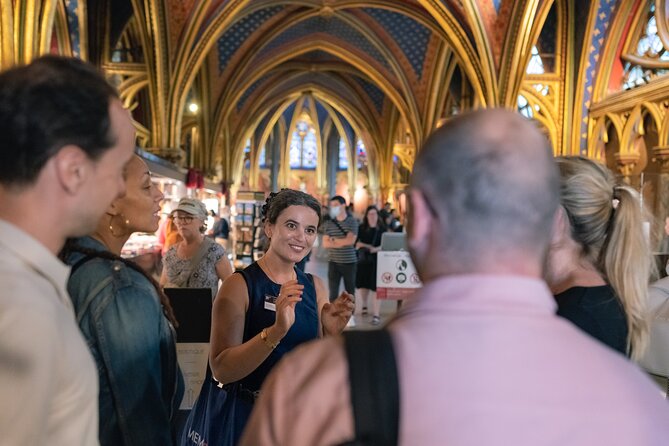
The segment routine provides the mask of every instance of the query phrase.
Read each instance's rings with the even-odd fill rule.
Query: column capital
[[[652,152],[653,160],[657,162],[660,167],[661,173],[669,173],[669,146],[657,146],[652,148]]]
[[[633,153],[616,153],[614,156],[617,166],[619,170],[625,177],[629,177],[632,173],[640,160],[640,155]]]

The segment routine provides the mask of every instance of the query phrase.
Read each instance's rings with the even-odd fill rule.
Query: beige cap
[[[206,221],[207,215],[207,210],[204,204],[200,201],[196,199],[188,198],[182,198],[179,202],[177,206],[172,212],[181,211],[190,214],[195,217]]]

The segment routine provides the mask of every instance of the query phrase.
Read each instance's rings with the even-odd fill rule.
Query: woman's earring
[[[117,237],[122,237],[126,235],[127,233],[127,227],[129,226],[130,222],[129,218],[124,218],[122,222],[125,226],[125,228],[123,228],[122,232],[118,234],[114,232],[113,221],[113,220],[115,216],[113,214],[110,218],[109,227],[110,232],[112,236]],[[122,218],[122,214],[118,217]]]

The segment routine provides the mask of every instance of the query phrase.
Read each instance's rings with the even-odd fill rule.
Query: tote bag
[[[239,401],[236,395],[238,384],[227,385],[224,390],[213,377],[209,366],[198,398],[186,421],[180,442],[181,446],[205,445],[214,446],[234,446],[241,435],[247,417],[237,417],[236,412],[241,408],[238,408]]]

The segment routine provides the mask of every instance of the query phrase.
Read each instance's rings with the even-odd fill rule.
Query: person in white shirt
[[[113,199],[125,193],[123,170],[135,149],[135,132],[130,115],[123,107],[116,92],[93,66],[76,59],[45,55],[28,65],[10,69],[0,74],[0,232],[0,402],[0,443],[10,445],[98,445],[98,380],[94,361],[78,328],[66,286],[70,270],[55,257],[67,238],[90,233]]]

